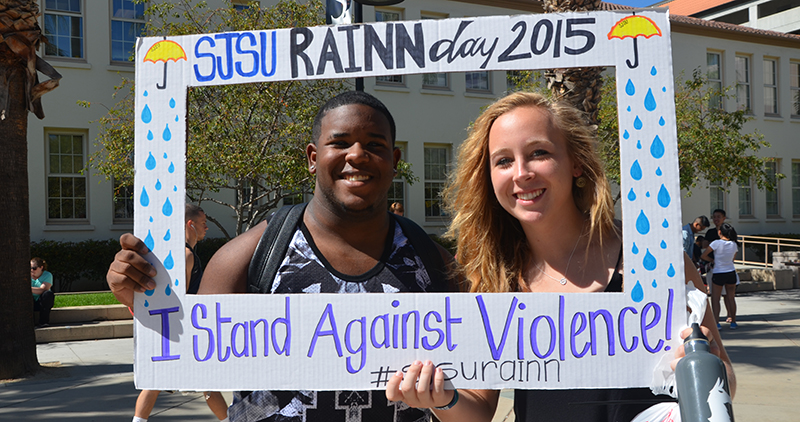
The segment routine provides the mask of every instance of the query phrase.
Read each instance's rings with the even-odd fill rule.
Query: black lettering
[[[531,58],[531,53],[526,53],[511,55],[511,54],[521,42],[525,34],[527,29],[527,25],[525,21],[518,21],[512,28],[512,32],[515,32],[519,27],[521,30],[520,32],[511,44],[498,58],[498,62],[502,63],[502,62],[518,60]]]
[[[365,25],[364,49],[365,71],[373,71],[373,56],[372,52],[374,48],[377,53],[379,58],[387,70],[394,69],[393,53],[393,24],[386,24],[386,44],[382,43],[373,26]]]
[[[579,29],[573,30],[572,25],[593,24],[595,23],[595,18],[573,18],[567,19],[566,28],[566,37],[567,39],[578,36],[586,38],[586,42],[583,47],[577,49],[573,49],[569,47],[565,47],[565,53],[571,55],[577,55],[582,54],[592,49],[595,44],[595,35],[591,31]]]
[[[396,50],[395,54],[397,63],[397,69],[405,68],[405,56],[403,51],[407,51],[418,67],[425,68],[425,54],[424,37],[421,23],[414,24],[414,40],[413,43],[404,25],[400,23],[396,23]]]
[[[462,33],[473,21],[462,21],[459,25],[457,32],[452,40],[446,39],[439,40],[433,44],[429,52],[429,59],[433,62],[440,61],[443,57],[448,56],[448,63],[451,63],[457,57],[453,54],[456,42]],[[438,53],[439,47],[447,42],[448,46],[442,53]]]
[[[331,28],[328,28],[322,48],[317,68],[317,75],[321,75],[325,73],[326,66],[329,61],[332,62],[336,73],[343,73],[343,69],[335,37]]]
[[[305,64],[306,76],[312,75],[314,74],[313,65],[309,57],[304,52],[309,46],[313,39],[313,33],[307,28],[302,27],[300,28],[292,28],[290,31],[290,50],[291,72],[292,78],[298,78],[298,72],[297,59],[301,58]],[[304,37],[302,42],[298,44],[298,37],[301,33]]]
[[[348,25],[344,26],[338,26],[338,31],[347,33],[347,39],[348,61],[349,65],[345,70],[346,73],[350,73],[357,72],[361,71],[361,67],[356,66],[355,57],[354,35],[353,32],[361,28],[360,26],[352,25]]]
[[[550,46],[552,40],[553,32],[553,23],[546,19],[541,19],[534,27],[533,32],[531,40],[531,51],[536,55],[540,55],[547,51]],[[546,30],[546,34],[544,37],[542,48],[540,50],[537,46],[539,37],[540,30],[544,26]]]

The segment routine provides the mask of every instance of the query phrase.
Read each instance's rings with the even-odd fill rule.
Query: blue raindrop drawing
[[[644,294],[643,289],[639,281],[637,280],[636,284],[632,290],[631,293],[631,299],[635,302],[640,302],[644,299]]]
[[[164,141],[170,141],[171,139],[171,132],[167,123],[166,126],[162,134],[162,137]]]
[[[628,139],[630,138],[630,135],[628,131],[626,129],[623,134],[623,138],[627,140]]]
[[[154,220],[152,216],[150,217],[149,218],[149,222],[151,222],[151,224]]]
[[[154,135],[153,135],[152,131],[148,130],[147,137],[148,140],[151,141],[154,139]]]
[[[644,105],[646,110],[651,111],[651,112],[655,110],[657,106],[656,101],[653,94],[651,89],[649,87],[645,98]]]
[[[653,77],[654,76],[657,74],[657,71],[654,65],[651,69],[650,73]]]
[[[639,215],[636,221],[636,229],[641,235],[645,235],[649,233],[650,229],[650,225],[649,220],[642,210]]]
[[[171,98],[169,102],[170,109],[171,108],[175,108],[176,104],[175,100],[173,99],[175,98]]]
[[[166,159],[168,158],[168,156],[166,152],[163,154],[163,158]]]
[[[662,208],[666,208],[670,205],[671,200],[670,196],[664,184],[662,184],[657,197],[658,203]]]
[[[643,124],[638,115],[635,119],[634,122],[634,128],[637,130],[641,130],[643,126]]]
[[[156,165],[156,161],[152,153],[149,153],[149,155],[146,161],[145,166],[147,170],[151,170],[155,169]]]
[[[652,287],[654,288],[658,288],[656,287],[658,286],[656,280],[654,279],[652,283]]]
[[[663,143],[658,135],[656,135],[651,145],[650,150],[651,154],[654,158],[659,159],[663,157],[665,153],[665,148]]]
[[[172,290],[169,284],[167,284],[165,288],[165,294],[168,296],[170,296],[172,292]]]
[[[162,187],[162,185],[160,181],[160,180],[157,179],[157,182],[155,186],[155,189],[160,191]]]
[[[656,170],[655,174],[658,176],[662,176],[662,171],[660,167],[659,166]]]
[[[145,307],[149,307],[149,303],[146,299],[144,305]]]
[[[162,208],[162,213],[168,217],[172,215],[173,209],[172,205],[169,199],[170,198],[167,198]]]
[[[165,240],[163,241],[169,241],[171,238],[171,234],[169,229],[168,229],[163,239]]]
[[[648,198],[651,196],[649,191],[647,191],[645,195],[646,195],[647,199]]]
[[[143,207],[145,207],[149,206],[150,200],[145,188],[143,186],[142,192],[140,196],[140,202]]]
[[[175,121],[178,122],[179,121],[179,117],[177,114],[175,117]]]
[[[631,107],[629,105],[627,108],[628,113],[629,112],[631,111]]]
[[[631,274],[635,274],[636,273],[635,269],[631,269]]]
[[[636,196],[633,189],[631,188],[627,197],[629,201],[634,201],[636,198]]]
[[[637,149],[641,149],[642,147],[641,142],[639,139],[637,142],[636,148],[637,146]]]
[[[667,245],[665,241],[663,239],[660,244],[660,246],[662,249],[666,249],[667,247]]]
[[[674,270],[673,264],[670,264],[669,268],[667,272],[667,275],[670,277],[674,277],[676,273],[675,268]]]
[[[154,289],[149,289],[151,290],[146,290],[145,293],[147,296],[152,296],[154,292]]]
[[[150,230],[148,230],[148,233],[144,241],[145,245],[150,251],[154,251],[154,240]]]
[[[666,87],[662,87],[662,92],[666,92]]]
[[[638,160],[635,160],[631,168],[630,173],[632,178],[637,181],[642,179],[642,170]]]
[[[639,252],[639,250],[635,242],[633,244],[632,253],[634,254],[638,254]]]
[[[665,124],[666,123],[664,118],[662,117],[661,117],[658,122],[658,123],[660,126],[664,126]]]
[[[149,95],[148,92],[149,91],[144,91],[143,96],[146,97]]]
[[[630,96],[633,96],[635,93],[635,88],[633,83],[631,79],[628,79],[625,89],[626,94]]]
[[[174,260],[172,256],[172,251],[170,251],[167,257],[164,261],[164,267],[168,270],[170,270],[174,268]]]
[[[145,105],[145,106],[142,112],[141,117],[142,121],[146,124],[150,123],[152,120],[152,114],[148,105]]]
[[[179,284],[179,280],[176,279],[175,282],[175,283],[176,288]]]
[[[657,261],[655,257],[649,252],[648,248],[645,255],[643,259],[643,265],[645,269],[649,271],[653,271],[657,266]]]
[[[174,186],[173,189],[173,191],[177,192],[177,186]]]
[[[175,167],[173,163],[171,162],[169,167],[168,169],[169,173],[174,173],[175,169]]]

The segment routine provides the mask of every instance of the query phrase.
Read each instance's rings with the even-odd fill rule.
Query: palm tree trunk
[[[34,372],[39,368],[34,329],[32,294],[29,287],[30,237],[27,155],[27,120],[29,110],[40,118],[44,117],[39,97],[57,86],[61,76],[48,64],[35,55],[42,38],[37,19],[39,15],[38,5],[33,0],[0,0],[0,152],[0,179],[3,187],[0,193],[0,267],[0,339],[0,379],[15,378]],[[38,82],[37,70],[53,78],[42,83]]]
[[[555,96],[566,100],[585,113],[590,123],[596,127],[599,123],[598,108],[601,98],[602,76],[603,67],[584,68],[549,69],[544,75],[548,81],[548,87]],[[543,4],[546,13],[558,13],[582,11],[600,10],[601,0],[544,0]]]

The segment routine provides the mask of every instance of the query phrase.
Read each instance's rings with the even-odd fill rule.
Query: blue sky
[[[662,0],[604,0],[611,3],[629,6],[634,7],[646,7],[660,2]]]

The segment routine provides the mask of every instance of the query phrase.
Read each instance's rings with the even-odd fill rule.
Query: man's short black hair
[[[712,213],[712,215],[717,213],[721,213],[723,217],[726,217],[726,213],[725,210],[721,209],[715,209]]]
[[[314,120],[312,128],[312,143],[316,144],[321,134],[321,121],[329,111],[337,108],[343,106],[356,104],[368,106],[383,114],[388,121],[390,128],[391,141],[393,146],[396,138],[396,126],[393,118],[387,107],[379,100],[375,97],[363,91],[346,91],[334,97],[326,102],[319,110]]]
[[[708,218],[704,215],[701,215],[695,219],[695,222],[699,222],[700,224],[703,228],[707,228],[711,226],[710,225]]]
[[[199,206],[191,203],[185,203],[185,222],[199,218],[201,214],[205,214],[203,209]]]

